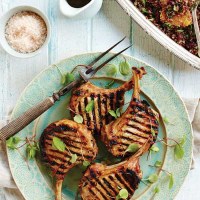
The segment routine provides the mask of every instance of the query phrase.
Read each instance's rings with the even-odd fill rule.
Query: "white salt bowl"
[[[44,13],[37,8],[30,6],[19,6],[11,9],[4,14],[3,15],[0,19],[0,43],[3,49],[8,53],[13,56],[21,58],[29,58],[34,56],[38,54],[47,46],[50,39],[51,33],[50,23],[48,19]],[[5,37],[5,31],[6,25],[9,19],[15,14],[22,11],[30,11],[34,12],[40,16],[44,21],[46,23],[47,29],[47,36],[45,41],[41,47],[37,50],[33,52],[29,53],[22,53],[18,52],[11,47],[8,43]]]

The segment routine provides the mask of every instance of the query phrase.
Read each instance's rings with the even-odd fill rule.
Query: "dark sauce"
[[[84,7],[86,5],[92,1],[90,0],[66,0],[71,7],[78,8]]]

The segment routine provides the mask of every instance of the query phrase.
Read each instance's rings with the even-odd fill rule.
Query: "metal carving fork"
[[[93,62],[89,64],[87,68],[86,67],[82,68],[79,72],[80,76],[80,79],[74,81],[67,85],[51,96],[47,98],[38,104],[32,107],[25,112],[20,116],[12,121],[7,125],[3,127],[0,131],[0,138],[3,142],[4,141],[15,134],[22,130],[24,128],[34,120],[46,111],[53,106],[56,101],[59,101],[60,97],[65,95],[66,94],[74,87],[78,85],[83,81],[87,82],[90,78],[94,76],[96,72],[104,66],[109,62],[132,46],[132,45],[129,46],[118,53],[114,55],[107,60],[96,68],[94,68],[94,65],[111,50],[115,47],[125,39],[125,36],[123,39],[118,42],[94,60]]]

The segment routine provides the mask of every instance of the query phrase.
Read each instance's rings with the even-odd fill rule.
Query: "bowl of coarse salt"
[[[0,22],[0,43],[4,50],[15,57],[26,58],[32,57],[36,55],[42,51],[47,45],[49,41],[51,33],[50,28],[50,24],[48,18],[38,9],[34,7],[30,6],[19,6],[14,8],[13,8],[7,12],[1,17]]]

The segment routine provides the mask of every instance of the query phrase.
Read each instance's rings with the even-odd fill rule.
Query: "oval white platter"
[[[170,38],[158,28],[141,13],[133,4],[130,0],[116,0],[119,4],[131,18],[135,20],[145,31],[162,45],[171,52],[183,60],[187,62],[194,67],[200,70],[200,58],[194,55],[181,46],[179,45]]]

